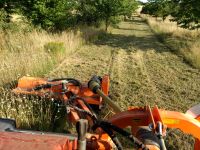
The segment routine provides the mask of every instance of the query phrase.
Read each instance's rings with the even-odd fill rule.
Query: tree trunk
[[[107,18],[106,17],[105,24],[105,30],[107,33],[109,24],[109,19]]]
[[[123,18],[124,16],[124,21],[126,21],[126,16],[124,14]]]
[[[6,13],[6,20],[5,20],[8,24],[11,20],[11,15],[10,17],[11,12],[11,8],[10,3],[5,3],[4,5],[4,9]]]

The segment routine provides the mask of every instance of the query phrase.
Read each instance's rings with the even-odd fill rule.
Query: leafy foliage
[[[4,9],[0,9],[0,23],[5,22],[6,18],[6,13]]]
[[[136,9],[137,8],[137,4],[135,0],[95,0],[85,0],[80,2],[79,9],[78,8],[80,16],[80,17],[82,21],[87,23],[88,24],[93,23],[97,23],[104,20],[106,27],[106,31],[108,27],[112,22],[116,22],[118,17],[118,16],[122,15],[126,16],[130,16]]]
[[[63,54],[64,53],[66,48],[65,47],[63,42],[50,42],[46,44],[45,43],[44,48],[48,53],[56,55]]]
[[[132,0],[124,0],[121,7],[122,7],[122,14],[121,12],[122,15],[130,17],[132,14],[137,8],[139,4],[139,2]]]
[[[31,20],[33,24],[38,25],[39,25],[43,28],[49,30],[63,30],[70,26],[72,26],[74,22],[74,17],[73,12],[72,14],[75,5],[74,1],[66,0],[25,0],[20,2],[22,12],[27,18]]]
[[[156,17],[162,17],[164,21],[166,17],[171,14],[174,8],[174,6],[172,2],[168,0],[152,0],[144,6],[142,12],[143,13],[152,15]]]
[[[156,17],[162,17],[163,19],[163,20],[169,15],[171,15],[173,17],[172,21],[176,21],[178,25],[184,28],[193,29],[200,28],[200,1],[198,0],[149,0],[149,1],[143,8],[142,13],[149,14]]]
[[[98,25],[101,21],[105,22],[106,30],[111,23],[116,21],[118,17],[122,15],[125,16],[130,16],[134,12],[137,7],[136,0],[4,0],[0,2],[0,8],[3,7],[7,9],[7,10],[11,10],[11,8],[5,6],[14,6],[14,8],[19,9],[23,15],[27,17],[33,24],[38,26],[49,31],[59,31],[64,30],[70,27],[73,27],[81,23],[81,24],[94,25],[92,24]],[[5,11],[9,14],[11,12]]]
[[[10,4],[8,0],[1,0],[0,3],[0,21],[9,22],[10,20],[10,15],[8,14],[12,13],[13,10],[11,6],[11,2]]]
[[[177,0],[176,4],[178,4],[177,10],[171,15],[174,17],[173,21],[176,21],[180,26],[184,28],[193,29],[200,28],[200,1],[198,0]]]
[[[122,11],[122,1],[120,0],[101,0],[103,1],[99,1],[99,5],[97,5],[97,9],[100,15],[100,19],[104,20],[105,22],[106,28],[106,32],[107,30],[107,29],[111,22],[110,23],[111,19],[112,18],[116,16],[119,16]]]

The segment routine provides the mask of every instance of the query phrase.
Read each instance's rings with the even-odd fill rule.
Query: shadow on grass
[[[157,34],[150,28],[149,29],[144,27],[142,28],[146,23],[144,20],[138,19],[133,19],[125,22],[129,23],[133,23],[133,26],[124,27],[120,27],[120,26],[115,29],[120,30],[122,30],[122,33],[114,34],[109,34],[104,33],[99,39],[94,42],[95,45],[105,45],[118,49],[122,49],[130,52],[139,49],[143,51],[154,50],[158,53],[166,52],[170,52],[176,55],[181,58],[184,62],[191,66],[191,62],[190,62],[179,52],[182,47],[177,46],[176,43],[177,43],[182,40],[174,38],[173,38],[175,45],[176,46],[172,46],[166,43],[166,39],[170,39],[172,38],[172,34],[171,33],[167,33]],[[147,33],[146,35],[144,34],[140,36],[135,35],[134,36],[134,32],[142,32]],[[127,35],[123,33],[123,29],[124,30],[126,34],[128,32],[133,33],[132,35]],[[141,25],[141,27],[135,27],[134,29],[134,25],[139,26],[137,25]],[[151,32],[154,34],[149,34]]]
[[[99,45],[107,45],[116,48],[120,48],[126,50],[132,50],[139,49],[145,51],[152,49],[156,50],[158,52],[162,52],[166,51],[166,50],[165,46],[161,43],[157,41],[154,40],[156,40],[155,35],[148,35],[144,37],[138,37],[134,35],[130,35],[114,34],[106,34],[105,36],[97,41],[94,42],[94,44]],[[168,49],[167,51],[169,51]]]
[[[138,49],[144,51],[153,50],[158,53],[168,52],[172,53],[176,55],[186,64],[194,68],[194,64],[181,53],[180,50],[184,48],[187,48],[187,46],[182,38],[178,37],[174,37],[173,38],[172,33],[165,33],[159,34],[155,33],[150,27],[149,29],[144,26],[144,24],[146,24],[144,20],[134,19],[135,20],[125,21],[128,23],[133,23],[133,26],[124,27],[120,26],[114,29],[118,30],[122,30],[120,32],[113,34],[104,33],[99,39],[93,42],[96,46],[105,45],[115,48],[114,51],[116,51],[119,49],[123,49],[124,51],[133,52]],[[141,32],[145,33],[137,36],[133,33],[136,32]],[[135,24],[140,24],[141,26],[139,27]],[[128,33],[132,33],[134,34],[126,34],[128,31]],[[134,25],[135,25],[137,26],[135,28]],[[145,34],[146,31],[147,34]]]
[[[133,50],[139,49],[145,51],[154,49],[155,51],[160,53],[162,52],[169,51],[173,51],[167,47],[163,44],[162,39],[158,40],[160,39],[154,34],[149,34],[150,30],[151,29],[145,28],[144,23],[145,24],[146,24],[144,20],[138,19],[133,19],[125,22],[128,23],[133,24],[133,26],[123,27],[120,26],[116,28],[118,30],[122,30],[122,33],[114,34],[105,34],[95,41],[94,44],[99,45],[107,45],[111,47],[118,48],[130,51]],[[144,32],[144,35],[138,36],[134,35],[134,33],[135,32],[141,32],[139,31]],[[123,29],[126,33],[127,32],[133,33],[132,35],[129,35],[123,34]],[[139,25],[144,26],[143,28],[138,26]],[[137,27],[135,29],[134,26],[135,24]],[[145,32],[147,33],[145,36]]]
[[[134,31],[140,31],[144,32],[145,31],[150,31],[148,30],[143,29],[129,28],[117,27],[117,29],[121,30],[125,30],[129,31],[133,32]],[[132,30],[133,31],[131,31],[131,30]]]
[[[135,24],[142,24],[146,22],[145,20],[141,18],[139,20],[138,17],[134,17],[134,18],[124,21],[127,22],[133,22]]]

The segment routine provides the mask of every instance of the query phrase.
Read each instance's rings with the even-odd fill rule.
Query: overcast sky
[[[147,2],[147,0],[141,0],[139,1],[146,2]]]

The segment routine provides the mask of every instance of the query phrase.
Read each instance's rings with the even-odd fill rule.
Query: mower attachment
[[[170,111],[159,109],[156,105],[153,109],[149,106],[143,107],[130,107],[127,111],[122,111],[120,107],[115,104],[108,96],[109,81],[109,77],[105,76],[102,78],[95,76],[88,82],[88,87],[86,84],[82,84],[77,80],[70,78],[56,79],[52,80],[39,78],[28,77],[24,77],[19,80],[18,87],[12,91],[17,94],[22,94],[37,95],[43,97],[48,97],[60,101],[65,108],[70,109],[68,114],[71,122],[76,122],[77,127],[78,139],[70,140],[68,136],[64,141],[62,137],[55,137],[48,135],[43,136],[38,134],[34,136],[30,134],[23,133],[22,137],[16,133],[12,134],[3,132],[0,136],[0,142],[2,138],[5,141],[4,144],[11,141],[17,137],[18,141],[14,141],[14,145],[16,145],[22,141],[32,141],[30,147],[36,149],[48,149],[57,150],[68,149],[66,150],[77,149],[84,150],[85,148],[90,150],[110,150],[115,148],[122,150],[123,148],[117,137],[118,134],[132,142],[138,150],[166,150],[164,139],[166,135],[167,128],[177,128],[181,130],[185,133],[193,135],[195,141],[194,150],[198,150],[200,147],[200,110],[199,112],[200,104],[188,110],[186,114],[180,112]],[[102,104],[102,98],[116,113],[107,121],[101,120],[97,117],[88,104],[93,104],[100,107]],[[48,143],[46,147],[37,148],[37,141],[42,147],[44,142]],[[123,130],[128,126],[131,130],[130,132]],[[87,133],[88,129],[93,130],[93,134]],[[20,143],[25,147],[27,143]],[[87,121],[81,120],[82,119],[87,119]],[[19,147],[23,150],[25,148]]]
[[[55,130],[54,125],[55,124],[54,120],[59,108],[64,108],[66,111],[68,118],[70,122],[75,123],[80,119],[82,118],[83,114],[89,120],[89,124],[92,125],[92,121],[91,117],[88,117],[88,114],[94,114],[90,106],[91,105],[95,105],[99,107],[100,110],[102,106],[102,99],[99,95],[94,93],[90,88],[89,90],[87,83],[83,84],[81,83],[77,80],[72,78],[50,79],[43,78],[27,77],[23,77],[19,79],[18,86],[18,87],[13,90],[14,93],[20,95],[35,95],[46,98],[55,102],[55,108],[52,117],[52,121],[53,131]],[[109,85],[109,78],[106,74],[103,78],[95,76],[98,78],[99,86],[99,87],[106,96],[108,95]]]
[[[68,99],[68,95],[73,94],[77,95],[77,96],[85,99],[88,104],[97,105],[98,105],[100,109],[102,106],[102,98],[96,94],[91,91],[87,86],[87,82],[86,84],[81,84],[78,80],[70,78],[54,79],[53,80],[45,78],[25,77],[21,77],[23,78],[20,78],[18,83],[18,87],[13,90],[14,93],[20,95],[18,94],[31,95],[35,95],[43,97],[47,97],[52,98],[66,102],[69,98]],[[108,95],[109,85],[109,78],[106,74],[101,80],[101,90],[103,91],[105,95]]]

